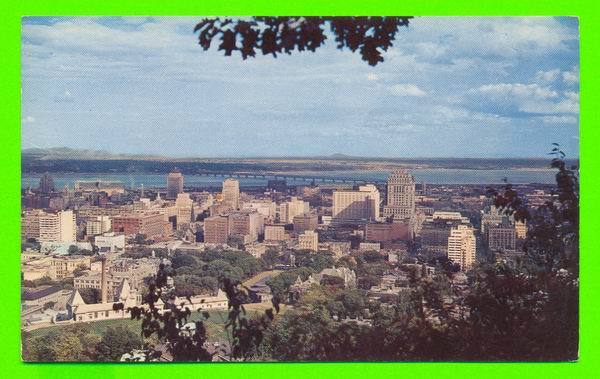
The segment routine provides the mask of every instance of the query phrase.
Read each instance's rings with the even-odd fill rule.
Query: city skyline
[[[463,157],[467,158],[542,157],[556,141],[570,157],[579,156],[579,56],[577,19],[568,17],[482,18],[417,17],[397,33],[393,47],[383,54],[385,62],[371,68],[354,53],[336,50],[332,36],[318,52],[277,57],[261,56],[244,61],[239,56],[225,57],[215,49],[202,51],[191,28],[203,17],[181,18],[164,17],[154,18],[51,18],[29,17],[23,19],[23,71],[22,148],[63,146],[131,154],[156,154],[174,157],[202,156],[242,158],[249,157],[322,156],[341,154],[357,157],[395,157],[414,158]],[[463,140],[477,141],[466,148]]]

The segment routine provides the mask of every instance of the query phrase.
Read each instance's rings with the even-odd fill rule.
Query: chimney
[[[106,261],[106,257],[102,257],[101,260],[101,302],[103,303],[108,303],[107,284]]]

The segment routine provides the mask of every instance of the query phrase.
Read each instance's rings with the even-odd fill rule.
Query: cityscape
[[[495,115],[473,110],[459,116],[494,125],[514,122],[522,131],[523,141],[508,127],[505,138],[493,132],[496,146],[491,150],[485,140],[465,129],[459,156],[448,146],[456,141],[436,137],[437,125],[414,143],[412,128],[392,128],[394,134],[406,134],[406,144],[371,143],[371,135],[360,148],[361,138],[337,144],[307,129],[305,135],[290,120],[291,139],[298,135],[298,150],[279,151],[280,134],[271,139],[258,126],[255,133],[216,127],[221,151],[207,131],[195,155],[180,132],[181,147],[170,143],[172,152],[158,141],[169,141],[175,129],[157,126],[130,134],[126,123],[112,130],[108,124],[120,122],[98,109],[110,105],[111,100],[82,112],[86,128],[96,127],[89,114],[107,117],[105,135],[84,137],[70,125],[78,111],[67,111],[74,93],[65,91],[55,109],[28,94],[27,86],[46,88],[34,65],[24,67],[24,114],[39,112],[23,119],[21,214],[21,308],[22,360],[30,362],[151,362],[202,361],[224,362],[475,361],[573,361],[578,359],[579,222],[578,147],[578,71],[578,51],[570,37],[566,41],[536,35],[514,49],[540,48],[549,60],[566,53],[566,67],[553,71],[532,69],[543,84],[514,85],[508,92],[491,96]],[[132,49],[115,31],[141,33],[147,24],[162,30],[159,21],[99,19],[95,20],[24,18],[24,58],[35,60],[44,43],[43,33],[69,33],[81,22],[101,36],[110,28],[113,39]],[[376,25],[407,27],[406,33],[421,31],[418,18],[333,18],[278,18],[235,21],[248,28],[284,22],[284,28],[331,24],[334,34],[342,24]],[[572,19],[543,17],[510,19],[480,18],[500,34],[505,24],[518,22],[543,34],[546,21],[571,37]],[[400,102],[423,98],[420,87],[402,84]],[[365,55],[352,63],[358,67],[394,65]],[[41,127],[60,134],[68,147],[57,147],[56,139],[36,132]],[[293,56],[254,62],[258,64],[293,64]],[[333,125],[342,140],[357,131]],[[242,58],[210,56],[221,66]],[[502,81],[520,76],[505,65]],[[319,59],[328,60],[340,53],[333,46]],[[217,34],[218,20],[204,19],[197,29],[208,22]],[[65,114],[65,131],[54,121]],[[504,90],[489,84],[479,92]],[[178,17],[164,29],[189,20]],[[501,103],[509,99],[510,108],[505,115]],[[372,82],[386,74],[370,72]],[[266,152],[262,155],[250,145],[256,143]],[[524,65],[536,57],[519,57]],[[576,109],[565,104],[576,98]],[[177,112],[168,99],[165,108]],[[92,53],[103,57],[104,47]],[[56,47],[57,54],[72,55]],[[77,79],[61,78],[72,85]]]

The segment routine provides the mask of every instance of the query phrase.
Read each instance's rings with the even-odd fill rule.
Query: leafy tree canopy
[[[353,52],[359,51],[362,59],[372,66],[384,61],[382,53],[392,46],[399,28],[403,26],[408,26],[411,17],[407,16],[399,17],[253,17],[241,19],[224,18],[220,17],[204,19],[196,25],[193,32],[198,33],[198,41],[203,50],[209,50],[214,39],[219,41],[218,50],[224,51],[225,56],[231,56],[233,52],[239,52],[242,58],[255,57],[257,51],[275,57],[279,54],[286,53],[309,51],[314,52],[325,43],[327,37],[325,29],[327,25],[334,36],[337,48],[341,50],[348,49]]]

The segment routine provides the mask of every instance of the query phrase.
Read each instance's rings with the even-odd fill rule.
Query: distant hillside
[[[22,150],[22,156],[33,159],[42,160],[59,160],[63,159],[68,160],[101,160],[108,159],[112,160],[125,159],[160,159],[160,156],[139,155],[121,154],[115,154],[102,150],[77,149],[65,147],[55,147],[53,148],[31,148]]]
[[[224,172],[301,172],[365,170],[382,171],[390,171],[398,168],[415,169],[461,169],[482,170],[505,169],[549,169],[551,158],[380,158],[354,157],[338,153],[323,157],[282,157],[260,158],[201,158],[197,157],[179,158],[159,156],[116,154],[100,150],[84,150],[62,147],[45,149],[36,148],[22,150],[22,172],[27,173],[56,172],[142,172],[167,173],[176,167],[186,174]],[[569,160],[569,164],[579,165],[578,159]]]

